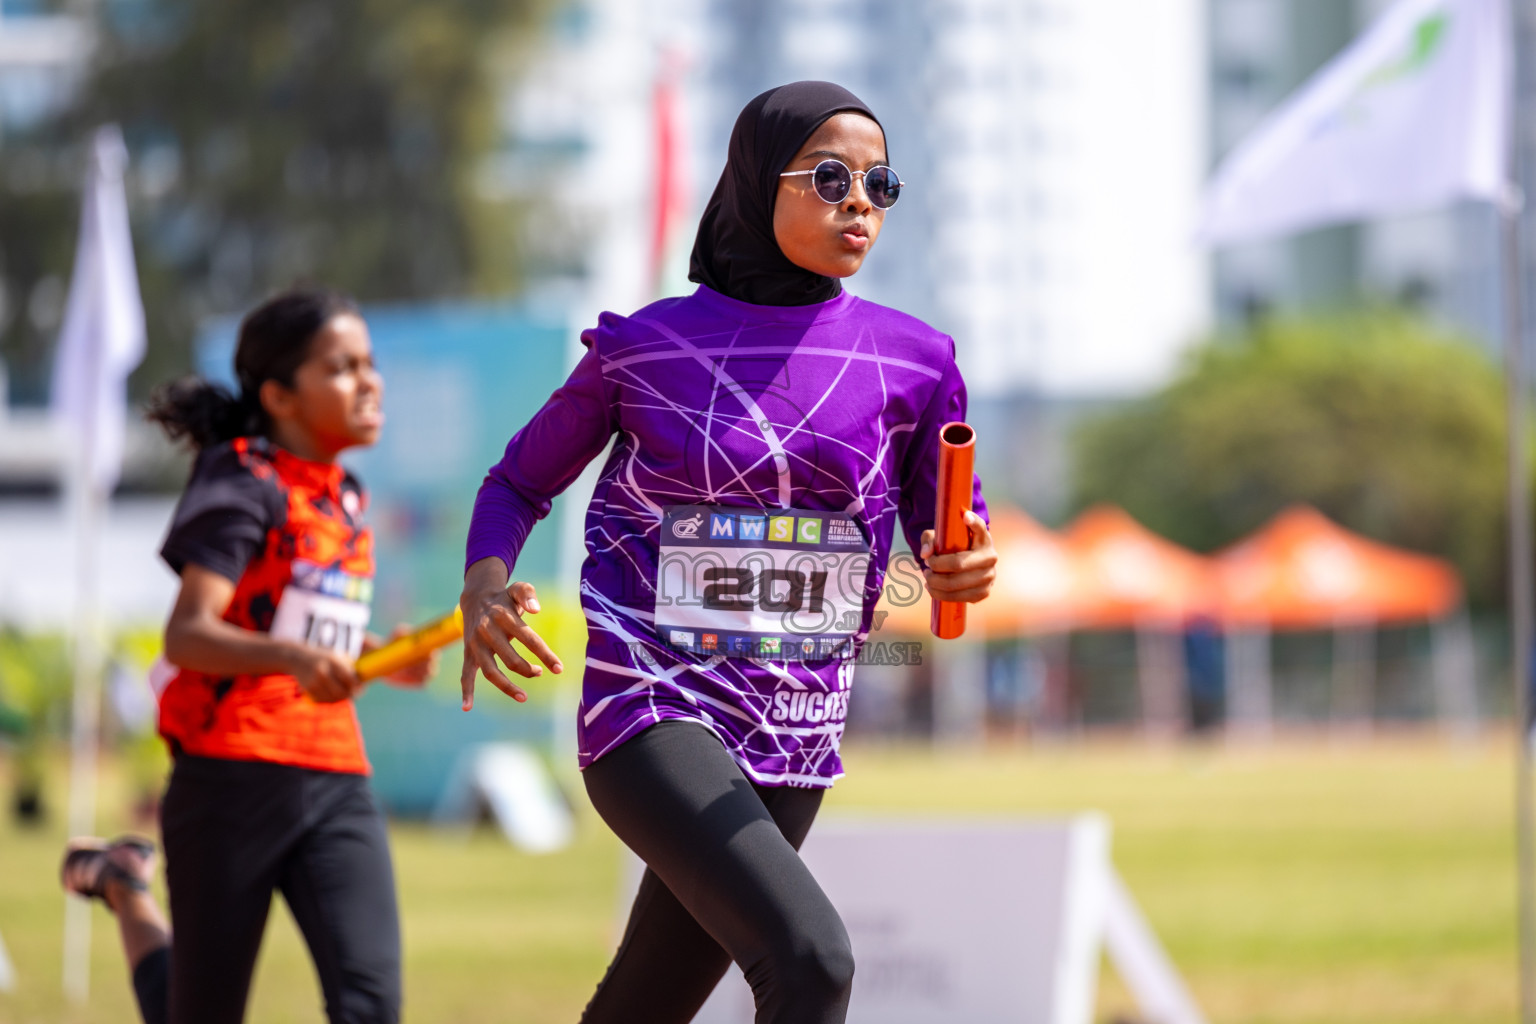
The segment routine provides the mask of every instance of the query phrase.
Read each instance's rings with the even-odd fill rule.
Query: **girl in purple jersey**
[[[585,784],[598,813],[648,865],[621,945],[582,1018],[589,1024],[690,1021],[733,960],[754,989],[758,1022],[813,1024],[845,1020],[853,959],[842,921],[797,854],[828,786],[842,774],[838,750],[857,653],[868,639],[898,520],[934,599],[979,602],[991,589],[996,565],[978,482],[974,484],[970,550],[930,558],[939,429],[966,414],[952,340],[918,320],[844,293],[839,282],[859,270],[902,186],[888,162],[883,129],[864,103],[834,84],[803,81],[763,93],[746,106],[733,130],[725,169],[700,224],[689,276],[701,286],[690,296],[656,302],[628,317],[603,314],[570,378],[515,437],[481,489],[471,524],[462,608],[465,619],[464,708],[471,707],[477,673],[518,701],[526,695],[501,666],[527,678],[542,673],[511,646],[516,639],[555,673],[564,667],[523,617],[540,609],[532,585],[509,581],[530,528],[589,461],[614,441],[588,510],[581,596],[589,630],[577,740]]]

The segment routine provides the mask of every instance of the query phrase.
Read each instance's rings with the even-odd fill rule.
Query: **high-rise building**
[[[91,35],[86,20],[78,16],[47,13],[41,4],[0,0],[0,145],[4,144],[5,133],[30,126],[54,113],[68,98],[90,49]]]
[[[902,308],[955,335],[961,363],[977,394],[1098,394],[1140,391],[1165,379],[1180,349],[1205,328],[1208,298],[1204,255],[1191,240],[1205,158],[1204,10],[1200,0],[1168,0],[1152,5],[1103,0],[916,0],[906,3],[721,0],[673,0],[645,5],[644,17],[614,0],[579,3],[568,48],[542,57],[551,70],[529,75],[528,96],[543,95],[563,81],[587,97],[573,113],[588,162],[622,150],[629,178],[614,190],[643,204],[649,161],[646,100],[664,52],[680,51],[689,139],[692,214],[701,209],[722,165],[730,127],[741,105],[764,88],[805,77],[837,81],[863,97],[883,119],[893,164],[910,187],[887,219],[879,248],[850,287],[861,295]],[[633,266],[635,213],[611,210],[588,252],[595,271],[627,237],[615,225],[631,223],[628,264]],[[552,70],[560,62],[587,61],[578,54],[604,55],[590,66],[603,85]],[[573,196],[586,212],[611,198]],[[619,135],[635,145],[611,149]]]

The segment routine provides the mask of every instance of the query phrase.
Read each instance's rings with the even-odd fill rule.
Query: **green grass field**
[[[1266,752],[1207,749],[1155,750],[1131,744],[973,750],[856,746],[847,751],[849,776],[837,786],[824,811],[971,816],[1102,810],[1114,821],[1114,860],[1214,1024],[1501,1024],[1514,1020],[1516,999],[1511,764],[1503,741],[1468,751],[1423,738],[1350,745],[1289,743]],[[574,848],[537,858],[517,853],[485,829],[470,836],[443,835],[410,823],[393,829],[405,930],[407,1020],[461,1024],[573,1022],[602,969],[613,938],[619,851],[616,841],[590,816]],[[92,1000],[85,1008],[66,1008],[60,995],[61,897],[54,877],[63,826],[24,832],[0,823],[0,930],[21,978],[16,992],[0,997],[3,1024],[124,1022],[136,1019],[109,915],[96,911]],[[276,907],[256,977],[251,1022],[323,1021],[313,975],[291,919]],[[1099,1019],[1108,1021],[1131,1007],[1110,973],[1101,985]],[[108,770],[101,799],[107,827],[125,824],[111,809],[126,805],[118,774]]]

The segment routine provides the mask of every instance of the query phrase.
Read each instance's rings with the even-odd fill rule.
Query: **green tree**
[[[132,153],[130,196],[140,271],[150,322],[150,355],[134,382],[137,392],[186,367],[195,323],[211,313],[238,312],[273,289],[301,280],[321,281],[372,301],[512,293],[519,285],[514,206],[475,187],[482,160],[506,142],[500,103],[518,54],[550,0],[111,0],[100,6],[100,46],[72,107],[38,129],[0,145],[0,280],[14,315],[0,322],[0,349],[27,391],[40,387],[56,321],[45,308],[60,289],[37,284],[67,277],[74,239],[82,141],[95,123],[122,123]]]
[[[1267,321],[1240,337],[1214,340],[1192,355],[1183,373],[1160,393],[1087,423],[1075,438],[1074,505],[1116,502],[1153,530],[1201,551],[1236,541],[1290,502],[1307,502],[1348,527],[1383,541],[1448,557],[1459,567],[1474,601],[1501,600],[1506,459],[1503,390],[1499,371],[1474,346],[1400,314],[1376,313]]]

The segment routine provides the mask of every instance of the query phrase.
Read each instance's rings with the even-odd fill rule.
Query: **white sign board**
[[[1090,1024],[1109,875],[1109,826],[1101,816],[1084,815],[1057,821],[989,823],[833,820],[816,825],[801,853],[841,915],[850,933],[856,966],[848,1024]],[[754,1012],[750,989],[734,967],[695,1019],[696,1024],[751,1024]]]
[[[436,824],[472,823],[483,806],[510,841],[529,853],[550,853],[567,847],[574,836],[575,824],[569,808],[539,757],[524,744],[501,742],[477,745],[462,754],[432,816]]]

